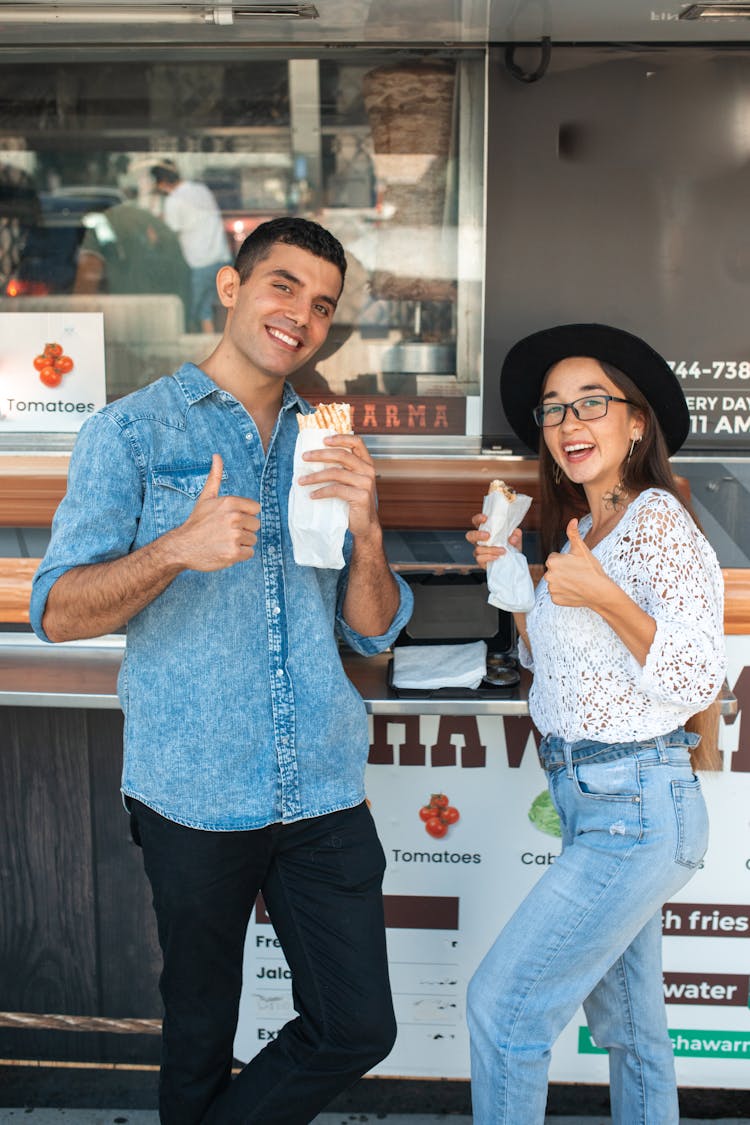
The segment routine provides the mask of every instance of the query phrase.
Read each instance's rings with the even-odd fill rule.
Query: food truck
[[[45,647],[27,626],[30,584],[64,488],[70,449],[85,418],[106,403],[209,353],[222,325],[216,308],[212,333],[191,322],[179,273],[165,273],[175,249],[149,169],[164,159],[211,190],[221,213],[229,256],[263,219],[293,213],[316,219],[341,238],[350,260],[346,286],[328,342],[294,384],[312,402],[347,401],[375,459],[389,561],[412,583],[417,605],[403,644],[485,641],[503,673],[474,688],[393,689],[390,654],[367,660],[345,653],[346,669],[365,700],[372,724],[367,793],[389,862],[385,882],[388,945],[399,1032],[395,1049],[374,1074],[403,1079],[468,1079],[465,985],[501,925],[559,851],[559,829],[547,802],[509,615],[491,608],[464,535],[493,478],[533,497],[523,540],[535,574],[540,574],[534,458],[520,447],[502,412],[497,374],[515,339],[556,322],[613,322],[648,339],[670,362],[683,385],[691,416],[691,436],[673,463],[724,569],[728,666],[722,725],[723,770],[704,781],[713,826],[710,853],[685,892],[663,907],[665,994],[680,1086],[738,1090],[748,1086],[750,931],[750,616],[750,231],[746,216],[750,166],[750,4],[577,0],[559,6],[503,0],[364,0],[337,2],[2,0],[0,12],[0,791],[4,796],[0,938],[0,1067],[16,1076],[54,1067],[75,1072],[155,1071],[159,1052],[158,947],[146,883],[119,799],[122,722],[116,691],[123,635]],[[236,1056],[241,1064],[259,1050],[293,1011],[288,970],[260,899],[249,927]],[[606,1084],[607,1067],[579,1012],[553,1051],[552,1083]],[[437,796],[454,811],[431,832],[420,814]]]

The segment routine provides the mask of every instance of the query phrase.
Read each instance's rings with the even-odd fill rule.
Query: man
[[[410,593],[387,567],[376,509],[374,465],[361,439],[350,434],[326,438],[327,449],[309,454],[311,495],[341,497],[351,505],[343,571],[296,566],[286,519],[298,414],[309,410],[285,380],[326,341],[347,265],[339,242],[314,222],[284,217],[259,226],[240,248],[235,266],[219,270],[216,289],[228,315],[221,342],[200,368],[191,365],[102,409],[84,424],[71,460],[68,492],[55,518],[50,548],[35,578],[31,614],[37,634],[55,642],[129,628],[120,688],[125,718],[123,790],[151,883],[164,962],[160,986],[165,1005],[160,1110],[164,1125],[308,1123],[332,1098],[388,1053],[396,1035],[387,974],[381,889],[385,859],[364,799],[363,776],[368,744],[364,706],[342,669],[333,628],[361,654],[382,651],[410,616]],[[246,925],[260,889],[290,967],[298,1015],[230,1082]]]
[[[164,222],[130,199],[114,205],[101,212],[91,212],[84,217],[85,233],[79,250],[73,292],[77,294],[95,294],[103,291],[114,294],[174,293],[182,299],[187,317],[190,311],[191,276],[176,235]]]
[[[185,258],[191,271],[191,327],[210,334],[214,332],[215,277],[218,269],[229,261],[228,246],[220,212],[213,194],[205,184],[182,180],[176,167],[171,161],[164,161],[151,167],[151,175],[157,191],[165,196],[163,217],[165,222],[177,235]]]

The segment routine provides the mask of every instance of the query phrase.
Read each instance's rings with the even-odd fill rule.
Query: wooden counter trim
[[[32,578],[41,560],[35,559],[0,559],[0,622],[15,623],[29,623],[28,610]],[[725,604],[724,625],[726,635],[741,635],[750,634],[750,569],[725,569],[723,573],[725,584]],[[542,576],[543,566],[531,566],[532,575],[535,582]]]
[[[725,585],[725,608],[724,617],[725,635],[743,635],[750,634],[750,569],[724,569],[723,574]]]
[[[2,454],[0,458],[0,526],[11,527],[49,527],[56,509],[65,492],[69,459],[69,454]]]
[[[424,529],[463,530],[469,528],[472,515],[481,509],[482,499],[491,480],[500,477],[519,490],[537,498],[537,464],[535,460],[482,457],[463,458],[415,457],[379,457],[375,459],[381,520],[385,529]],[[0,454],[0,526],[19,527],[44,527],[50,525],[54,512],[65,491],[69,454],[7,454]],[[15,623],[28,622],[28,604],[32,578],[39,560],[0,558],[0,621]],[[724,570],[726,588],[725,631],[729,634],[750,634],[750,569]],[[543,571],[537,567],[535,578]]]
[[[471,516],[481,509],[482,498],[491,480],[500,476],[519,490],[536,497],[537,491],[536,461],[487,458],[420,458],[411,459],[393,458],[376,458],[379,506],[383,527],[391,529],[461,529],[470,527]],[[69,455],[2,454],[0,458],[0,527],[49,527],[57,506],[65,493]]]
[[[384,529],[441,530],[467,530],[471,525],[471,518],[480,510],[491,479],[500,478],[538,501],[537,461],[533,459],[513,459],[475,456],[463,458],[413,457],[375,457],[380,518]],[[65,492],[69,455],[22,455],[2,454],[0,458],[0,527],[44,527],[50,525],[54,512]],[[528,530],[537,528],[538,504],[533,502],[524,525]]]
[[[2,558],[0,562],[0,621],[8,623],[29,623],[29,606],[32,578],[39,564],[40,559],[12,559]]]
[[[519,491],[538,498],[538,478],[536,461],[477,457],[464,459],[450,458],[419,458],[412,459],[375,459],[380,519],[384,528],[424,530],[438,528],[445,530],[468,529],[471,525],[471,517],[481,510],[483,498],[492,479],[501,478]],[[533,513],[537,507],[533,504],[527,526],[533,524]]]

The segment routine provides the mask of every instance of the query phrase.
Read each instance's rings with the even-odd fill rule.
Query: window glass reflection
[[[481,264],[476,251],[482,189],[481,144],[481,123],[466,91],[481,86],[482,56],[427,57],[405,64],[380,53],[328,59],[128,63],[29,64],[5,66],[0,74],[0,311],[102,311],[104,315],[107,397],[113,399],[190,361],[199,362],[224,324],[210,276],[232,256],[255,225],[275,215],[299,213],[318,220],[341,238],[351,262],[345,292],[327,346],[297,378],[298,390],[311,396],[350,397],[360,429],[412,436],[466,432],[466,396],[479,394]]]

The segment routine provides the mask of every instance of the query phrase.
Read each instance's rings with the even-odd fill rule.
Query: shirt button
[[[249,441],[253,440],[253,436],[254,436],[252,432],[248,432],[243,436],[245,436],[245,440]]]
[[[279,606],[274,606],[272,611],[274,615],[278,615],[282,612]]]
[[[277,677],[282,677],[284,674],[283,669],[279,668],[276,672]]]

